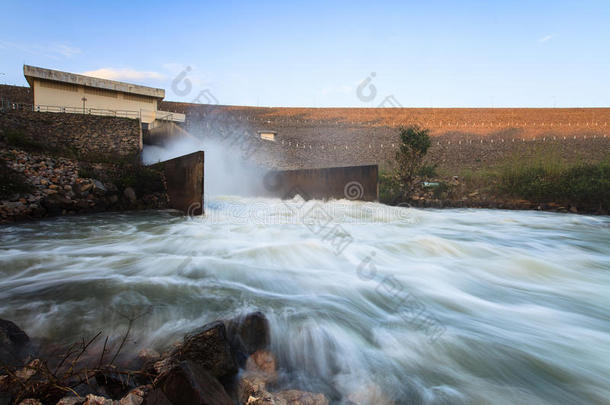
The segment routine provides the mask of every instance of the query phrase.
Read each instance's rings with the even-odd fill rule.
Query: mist
[[[148,165],[168,160],[198,151],[205,151],[204,184],[204,191],[206,195],[213,196],[227,195],[248,196],[257,196],[264,195],[263,178],[269,170],[255,161],[255,154],[260,155],[261,151],[257,142],[253,141],[253,132],[240,125],[219,124],[217,119],[211,129],[204,127],[205,122],[190,127],[188,132],[184,131],[184,135],[178,137],[173,141],[168,141],[162,146],[144,145],[142,156],[143,164]]]

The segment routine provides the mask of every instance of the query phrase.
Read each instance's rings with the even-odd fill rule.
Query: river
[[[326,392],[336,404],[358,395],[375,404],[609,404],[610,394],[610,218],[556,213],[466,209],[425,210],[349,201],[311,202],[217,196],[207,202],[205,217],[183,217],[170,212],[109,213],[26,223],[1,227],[0,318],[13,320],[33,337],[68,343],[99,332],[115,336],[124,332],[128,318],[136,318],[127,350],[134,351],[147,346],[162,348],[205,322],[259,309],[271,320],[272,346],[281,367],[280,386]]]

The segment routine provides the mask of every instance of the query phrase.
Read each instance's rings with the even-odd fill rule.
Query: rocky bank
[[[26,333],[10,321],[0,320],[0,363],[3,367],[0,373],[0,404],[41,405],[187,405],[191,404],[212,405],[246,404],[251,405],[329,405],[329,399],[323,394],[291,389],[277,389],[276,384],[281,367],[269,349],[270,335],[268,321],[262,313],[255,312],[237,318],[209,323],[190,333],[162,354],[150,349],[143,350],[124,368],[107,363],[101,364],[82,364],[69,357],[58,365],[50,365],[51,359],[45,359],[40,355],[44,350],[33,345]],[[351,403],[365,404],[359,401]]]
[[[41,218],[51,216],[121,210],[167,208],[168,199],[164,192],[137,193],[134,187],[121,187],[109,180],[117,169],[117,164],[101,163],[94,164],[41,153],[34,153],[12,148],[1,148],[0,153],[0,162],[3,170],[20,177],[24,183],[18,192],[6,191],[0,200],[0,223],[14,222],[20,220]]]

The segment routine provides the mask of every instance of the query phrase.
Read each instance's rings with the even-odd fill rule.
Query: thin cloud
[[[69,58],[75,55],[82,53],[81,49],[72,46],[65,43],[61,43],[57,42],[40,45],[41,44],[27,44],[0,40],[0,48],[9,49],[13,49],[34,55],[47,57],[53,59]]]
[[[543,37],[538,40],[539,43],[543,43],[547,42],[553,38],[553,35],[547,35]]]
[[[82,53],[82,50],[78,48],[70,46],[66,44],[57,44],[57,43],[52,45],[51,51],[69,58],[75,55]]]
[[[112,80],[161,80],[165,78],[163,74],[153,71],[141,71],[129,68],[112,68],[108,67],[106,68],[102,68],[95,70],[83,72],[83,75]]]

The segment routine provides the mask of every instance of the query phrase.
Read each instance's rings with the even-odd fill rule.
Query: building
[[[154,88],[128,83],[104,79],[26,65],[24,65],[24,75],[33,92],[35,110],[45,112],[82,113],[86,114],[118,116],[139,119],[145,129],[152,128],[162,121],[184,122],[185,118],[184,114],[161,111],[157,109],[158,102],[166,96],[163,89]]]
[[[265,131],[258,131],[258,133],[260,136],[260,137],[262,140],[271,141],[275,142],[277,133],[276,131],[263,130]]]

